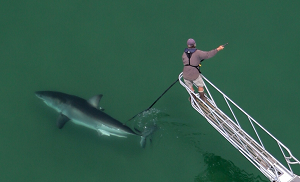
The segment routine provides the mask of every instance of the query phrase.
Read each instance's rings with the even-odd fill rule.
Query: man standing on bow
[[[183,64],[184,65],[183,72],[183,76],[185,84],[194,92],[193,83],[198,87],[198,97],[200,94],[200,98],[204,101],[206,101],[206,99],[204,95],[204,89],[203,87],[204,85],[200,70],[200,64],[204,59],[208,59],[216,55],[218,51],[222,50],[225,46],[221,45],[217,48],[210,51],[205,51],[197,50],[196,48],[196,44],[195,40],[191,38],[187,40],[187,47],[184,52],[182,56]]]

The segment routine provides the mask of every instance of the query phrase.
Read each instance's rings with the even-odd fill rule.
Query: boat
[[[204,87],[207,93],[205,96],[207,101],[204,101],[198,97],[195,93],[188,88],[184,82],[182,77],[183,73],[179,73],[178,79],[181,85],[185,88],[189,95],[189,100],[193,108],[201,115],[230,143],[247,159],[259,170],[272,182],[300,182],[300,177],[293,172],[292,167],[300,164],[299,160],[291,153],[290,149],[281,142],[259,123],[255,120],[247,113],[219,89],[214,85],[203,75],[202,76],[204,83]],[[273,149],[268,151],[264,145],[262,138],[258,135],[264,133],[263,136],[267,135],[277,144],[283,158],[286,163],[284,164],[275,158],[269,151],[273,151]],[[211,93],[217,94],[224,98],[226,104],[222,104],[228,108],[221,110],[214,98]],[[251,137],[242,127],[242,122],[249,122],[253,130]],[[242,115],[243,120],[237,119]]]

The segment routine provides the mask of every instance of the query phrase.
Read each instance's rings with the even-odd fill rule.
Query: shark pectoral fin
[[[103,135],[110,136],[110,132],[104,131],[106,130],[97,129],[97,131],[99,135]]]
[[[66,116],[62,114],[60,114],[57,120],[57,126],[59,129],[63,128],[63,127],[66,123],[66,122],[70,120],[71,119]]]
[[[89,103],[94,107],[96,108],[100,108],[99,105],[99,103],[103,95],[101,94],[99,95],[97,95],[89,99],[88,102]]]

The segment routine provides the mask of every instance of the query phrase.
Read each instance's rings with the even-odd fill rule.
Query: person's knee
[[[198,87],[198,91],[201,92],[205,91],[204,90],[204,88],[202,87]]]

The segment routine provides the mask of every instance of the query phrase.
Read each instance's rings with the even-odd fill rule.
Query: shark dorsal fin
[[[98,109],[100,108],[99,105],[99,103],[103,95],[101,94],[99,95],[97,95],[89,99],[88,102],[89,103],[94,107]]]
[[[57,120],[57,127],[60,129],[64,127],[62,126],[64,126],[66,122],[70,120],[71,119],[66,116],[62,114],[60,114]]]

